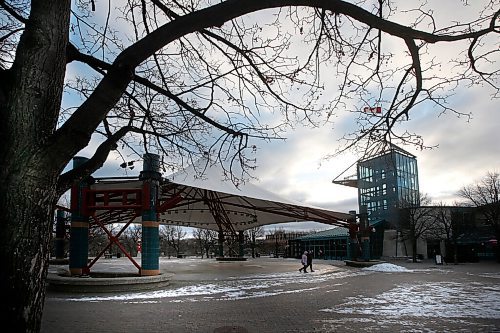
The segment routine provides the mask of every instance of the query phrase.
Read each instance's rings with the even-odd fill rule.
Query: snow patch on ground
[[[488,278],[500,279],[500,272],[492,272],[490,273],[478,273],[480,274],[467,273],[468,275],[477,276]]]
[[[410,272],[412,271],[404,267],[388,263],[380,263],[382,264],[377,264],[372,266],[363,268],[363,270],[369,271],[386,272]]]
[[[500,319],[500,285],[496,284],[475,283],[465,284],[454,282],[439,282],[433,283],[406,284],[373,297],[365,297],[361,296],[348,298],[346,303],[330,308],[323,309],[319,311],[326,312],[363,315],[373,315],[391,317],[409,316],[414,317],[459,318],[487,318]]]
[[[317,289],[316,284],[328,280],[340,279],[352,276],[369,274],[372,272],[354,271],[333,271],[329,269],[325,269],[325,271],[318,270],[313,273],[308,273],[290,272],[279,274],[275,273],[241,277],[237,280],[233,279],[222,281],[215,281],[184,286],[151,291],[121,294],[88,296],[63,298],[56,298],[60,300],[83,302],[92,302],[115,301],[136,302],[140,301],[145,302],[161,299],[170,299],[171,302],[180,302],[216,300],[231,300],[251,298],[277,296],[275,295],[294,293],[309,290]],[[309,288],[308,285],[314,285]]]

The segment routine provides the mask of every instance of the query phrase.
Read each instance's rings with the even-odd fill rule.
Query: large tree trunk
[[[3,183],[0,199],[0,219],[2,226],[0,241],[0,261],[2,265],[0,276],[0,288],[3,300],[0,310],[6,320],[2,324],[18,332],[39,332],[45,294],[45,280],[47,272],[50,240],[53,218],[53,205],[55,201],[55,179],[43,179],[42,169],[39,175],[21,172],[10,178],[8,183]]]
[[[47,272],[50,240],[58,176],[72,156],[62,156],[56,147],[50,147],[51,136],[55,130],[60,109],[66,63],[65,55],[68,39],[70,0],[50,1],[33,0],[30,15],[16,52],[16,58],[12,68],[2,73],[3,94],[0,103],[0,183],[2,187],[0,194],[0,261],[2,265],[0,272],[0,293],[2,297],[0,308],[4,320],[2,325],[16,332],[37,332],[40,328],[45,292],[45,280]]]

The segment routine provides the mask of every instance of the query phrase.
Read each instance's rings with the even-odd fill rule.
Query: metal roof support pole
[[[237,232],[233,231],[225,230],[224,235],[225,244],[227,245],[227,253],[226,251],[227,256],[231,258],[235,258],[240,257],[239,254],[239,237]]]
[[[239,231],[238,234],[239,253],[239,257],[244,257],[244,235],[243,231]]]
[[[89,187],[89,179],[86,178],[74,183],[71,190],[71,216],[70,241],[69,268],[71,275],[85,275],[89,274],[89,270],[87,266],[88,260],[88,245],[89,223],[89,218],[86,199],[86,192]],[[85,163],[89,159],[87,158],[78,156],[73,158],[73,168],[76,168]]]
[[[218,240],[219,254],[219,258],[224,258],[224,242],[226,242],[228,249],[228,253],[229,257],[235,257],[238,253],[235,247],[238,240],[238,235],[221,201],[216,192],[212,191],[204,190],[204,201],[208,207],[213,217],[219,228],[219,236]]]
[[[223,258],[224,256],[224,242],[225,238],[224,237],[224,233],[222,229],[222,226],[219,226],[218,237],[218,257]]]
[[[97,225],[107,234],[109,241],[105,248],[103,248],[100,252],[87,266],[90,272],[91,267],[96,263],[113,244],[116,244],[120,250],[140,271],[140,267],[137,263],[131,256],[120,242],[119,239],[120,236],[128,227],[139,214],[134,215],[122,228],[116,235],[112,235],[112,234],[100,220],[95,213],[92,213],[92,218]]]
[[[139,179],[143,181],[143,190],[142,221],[142,250],[140,275],[145,276],[160,275],[159,262],[160,247],[159,244],[159,225],[157,213],[157,207],[159,187],[159,182],[161,179],[159,160],[160,161],[159,155],[155,154],[147,153],[143,155],[143,171],[141,171]]]
[[[357,216],[356,211],[351,211],[349,212],[352,216],[353,214],[353,218],[349,223],[349,238],[347,246],[348,247],[347,252],[347,259],[350,260],[356,261],[358,257],[359,250],[358,235],[359,229],[359,225],[357,224],[356,217]]]
[[[371,257],[370,248],[370,240],[371,228],[369,224],[367,210],[367,206],[365,205],[361,205],[360,208],[360,214],[359,214],[361,229],[361,236],[362,252],[362,256],[364,261],[370,261]]]

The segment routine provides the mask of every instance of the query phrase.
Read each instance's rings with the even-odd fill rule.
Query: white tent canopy
[[[229,180],[225,180],[224,172],[220,167],[200,161],[195,165],[167,177],[168,181],[162,185],[160,199],[166,201],[175,196],[181,196],[182,200],[173,207],[160,214],[160,223],[187,226],[214,230],[218,230],[221,223],[234,231],[239,231],[258,226],[278,223],[308,221],[314,221],[328,224],[345,226],[346,221],[350,218],[349,214],[331,211],[283,198],[248,182],[242,184],[237,187]],[[199,175],[201,169],[204,174]]]
[[[346,226],[346,222],[351,216],[345,213],[336,212],[308,205],[278,196],[253,184],[247,182],[236,187],[226,176],[219,165],[211,165],[205,161],[201,160],[185,169],[169,176],[161,182],[159,197],[159,223],[169,225],[174,225],[235,232],[246,230],[253,227],[271,224],[290,222],[313,221],[333,225]],[[119,180],[107,178],[99,180],[91,186],[92,190],[113,192],[115,198],[104,200],[102,194],[97,197],[98,205],[102,205],[104,201],[109,205],[121,205],[120,190],[129,191],[135,189],[140,192],[144,182],[137,180]],[[141,217],[136,215],[133,210],[123,211],[108,210],[104,207],[96,208],[96,217],[102,223],[123,223],[132,218],[133,223],[141,223]],[[127,194],[127,200],[134,200],[135,194]]]

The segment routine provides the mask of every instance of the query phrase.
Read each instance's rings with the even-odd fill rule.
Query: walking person
[[[301,259],[301,264],[304,266],[298,270],[300,271],[298,272],[304,271],[304,273],[307,273],[307,257],[308,253],[309,252],[305,251],[304,252]]]
[[[307,267],[310,267],[310,271],[313,272],[315,271],[313,270],[312,266],[313,252],[311,251],[307,252],[306,250],[306,265],[305,269],[307,269]]]

